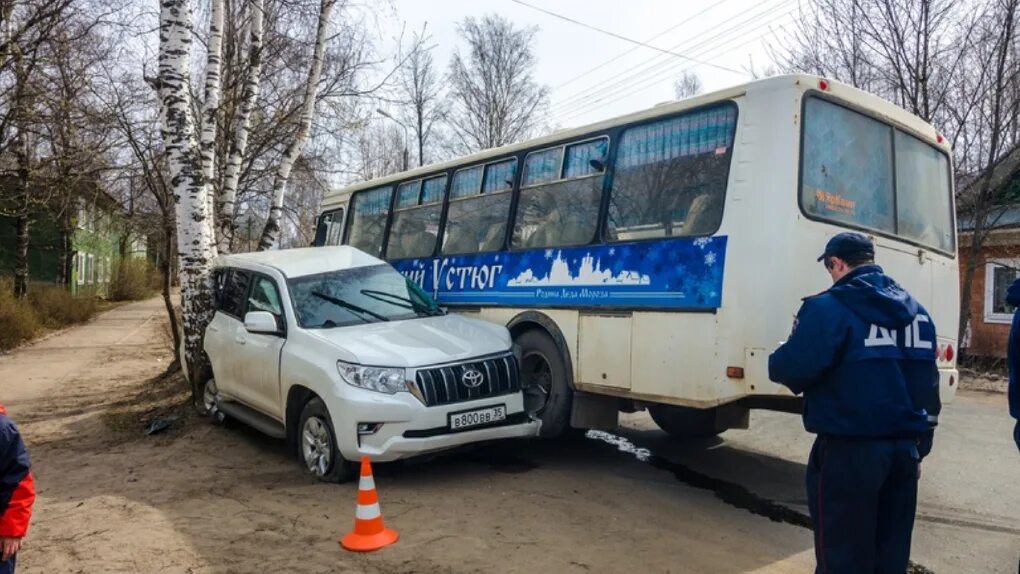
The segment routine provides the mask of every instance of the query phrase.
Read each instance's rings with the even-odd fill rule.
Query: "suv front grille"
[[[512,354],[493,358],[465,362],[460,364],[420,369],[415,376],[416,382],[427,406],[438,406],[509,394],[520,391],[520,375],[516,357]],[[476,370],[482,377],[465,377],[465,371]],[[480,383],[475,386],[465,385],[465,379]]]

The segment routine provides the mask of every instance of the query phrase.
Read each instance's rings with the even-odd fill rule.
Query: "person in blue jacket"
[[[803,422],[807,431],[817,434],[809,459],[806,476],[809,509],[814,526],[817,573],[904,573],[908,565],[921,459],[930,452],[941,406],[936,358],[936,332],[931,316],[913,297],[874,263],[874,243],[860,233],[840,233],[829,241],[821,258],[834,283],[829,290],[804,299],[790,336],[769,358],[769,378],[804,396]]]
[[[1006,298],[1007,303],[1017,308],[1014,312],[1013,319],[1009,335],[1007,353],[1007,362],[1009,378],[1008,387],[1009,412],[1013,418],[1017,420],[1013,434],[1016,445],[1020,450],[1020,279],[1016,279],[1008,289]]]

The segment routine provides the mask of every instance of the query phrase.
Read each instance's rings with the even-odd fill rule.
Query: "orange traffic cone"
[[[340,540],[341,546],[347,550],[363,552],[374,551],[397,541],[399,535],[396,531],[385,528],[379,505],[370,463],[368,457],[362,457],[361,472],[354,529]]]

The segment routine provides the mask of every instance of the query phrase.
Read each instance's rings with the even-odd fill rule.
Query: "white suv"
[[[204,346],[215,376],[205,384],[205,409],[221,421],[228,415],[270,435],[287,439],[309,471],[323,480],[342,481],[354,476],[353,461],[366,454],[376,461],[387,461],[479,441],[537,435],[541,423],[525,412],[518,363],[512,352],[510,334],[503,326],[444,313],[432,298],[385,263],[352,247],[320,247],[223,256],[214,265],[216,314],[207,329]]]

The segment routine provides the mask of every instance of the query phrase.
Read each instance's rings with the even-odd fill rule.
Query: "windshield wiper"
[[[355,312],[370,316],[380,321],[389,321],[390,319],[384,316],[374,312],[340,299],[315,291],[311,291],[311,295],[315,296],[326,301]],[[358,317],[365,321],[370,322],[363,317]]]
[[[431,316],[440,316],[444,314],[440,309],[435,309],[409,298],[394,293],[365,289],[361,289],[360,293],[371,298],[403,308],[411,310],[420,315]]]

